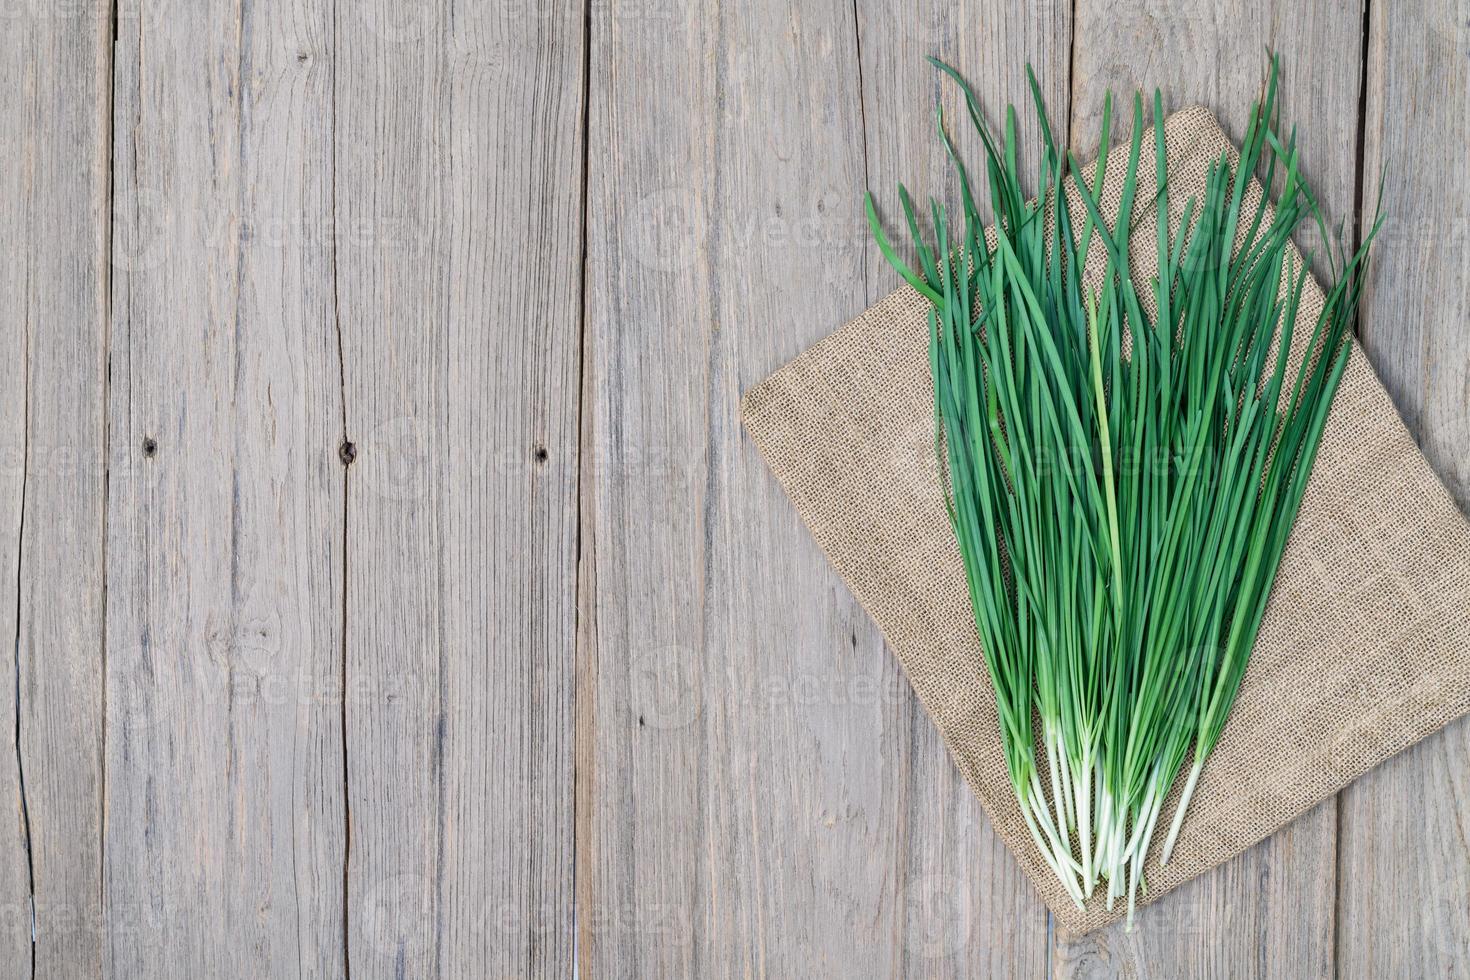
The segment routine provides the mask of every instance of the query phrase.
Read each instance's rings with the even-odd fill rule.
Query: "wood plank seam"
[[[97,824],[99,883],[107,868],[106,830],[109,768],[107,764],[108,711],[108,635],[107,620],[109,573],[109,532],[111,512],[112,426],[111,398],[114,309],[113,280],[113,259],[116,236],[116,161],[117,135],[116,88],[118,82],[116,53],[119,34],[119,0],[108,0],[108,34],[111,40],[105,51],[107,146],[104,208],[105,212],[105,239],[100,263],[104,309],[102,354],[105,365],[101,391],[103,456],[100,548],[101,612],[98,638],[101,674],[100,711],[98,820]],[[105,916],[105,883],[98,898]],[[99,938],[99,945],[105,948],[106,943]]]
[[[21,633],[24,620],[22,596],[25,578],[25,522],[28,500],[30,460],[30,377],[31,297],[29,268],[26,277],[24,323],[22,337],[22,450],[19,521],[16,545],[16,578],[14,660],[15,706],[14,732],[17,775],[30,909],[29,970],[33,979],[36,971],[35,877],[31,817],[26,787],[22,730]]]
[[[579,262],[578,335],[577,483],[574,491],[576,536],[573,583],[572,772],[573,836],[571,878],[572,928],[568,974],[594,976],[590,943],[581,942],[585,919],[579,912],[590,913],[593,907],[593,869],[583,867],[583,857],[592,853],[592,809],[595,804],[591,771],[594,761],[596,665],[596,597],[594,509],[586,503],[596,495],[595,455],[592,451],[594,413],[588,411],[593,385],[588,349],[592,341],[588,329],[588,243],[590,219],[592,4],[584,0],[582,14],[582,116],[581,233]]]
[[[1360,247],[1364,232],[1363,210],[1367,119],[1371,0],[1362,0],[1359,63],[1360,79],[1357,109],[1357,134],[1354,165],[1354,194],[1351,217],[1353,251]],[[1344,793],[1339,791],[1333,801],[1334,843],[1334,878],[1332,916],[1330,924],[1333,976],[1339,976],[1344,955],[1342,923],[1343,883],[1346,871],[1342,843],[1344,819]]]
[[[340,51],[338,36],[339,4],[333,0],[331,7],[331,52],[329,62],[331,169],[329,190],[332,231],[332,243],[330,267],[332,312],[337,350],[342,441],[339,455],[343,465],[342,478],[341,545],[342,549],[340,629],[340,680],[341,702],[339,716],[343,818],[343,840],[341,877],[342,899],[341,943],[344,980],[352,978],[351,933],[352,896],[350,888],[352,845],[351,821],[350,750],[348,735],[348,677],[351,544],[349,532],[351,480],[350,467],[358,455],[348,420],[346,367],[341,318],[340,270],[338,261],[341,236],[338,209],[337,68]]]

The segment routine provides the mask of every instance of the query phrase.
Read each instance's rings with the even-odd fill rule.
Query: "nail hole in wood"
[[[548,460],[549,456],[548,450],[543,446],[536,446],[534,453],[535,459],[539,462],[545,462]]]
[[[339,457],[344,465],[351,465],[355,460],[357,455],[357,451],[354,443],[349,440],[344,440],[339,447]]]
[[[151,437],[145,437],[142,444],[142,451],[145,458],[152,458],[156,456],[157,452],[157,442]]]

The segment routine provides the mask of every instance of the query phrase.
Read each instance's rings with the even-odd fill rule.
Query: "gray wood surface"
[[[876,630],[830,568],[738,427],[737,396],[896,284],[867,236],[863,191],[891,206],[895,181],[951,199],[956,188],[933,131],[935,98],[961,123],[954,96],[922,59],[938,54],[966,71],[994,116],[1014,101],[1030,138],[1025,59],[1082,157],[1094,152],[1102,90],[1161,85],[1169,105],[1210,104],[1235,137],[1272,45],[1285,59],[1284,116],[1303,125],[1308,175],[1335,219],[1365,216],[1384,166],[1390,223],[1361,328],[1364,344],[1410,427],[1461,506],[1470,507],[1470,195],[1460,174],[1470,137],[1470,13],[1461,0],[1273,3],[932,0],[902,8],[875,0],[205,0],[18,0],[0,7],[0,536],[0,635],[14,636],[13,682],[0,683],[0,723],[15,735],[0,765],[0,977],[903,976],[1456,976],[1470,972],[1470,728],[1462,721],[1393,760],[1261,845],[1142,913],[1137,930],[1062,936],[962,782]]]
[[[107,599],[106,973],[126,977],[342,976],[344,829],[340,710],[343,480],[337,454],[342,415],[331,285],[331,15],[325,4],[278,0],[238,8],[216,3],[157,6],[145,0],[125,0],[118,12],[114,85],[112,294]]]
[[[103,730],[103,531],[106,484],[108,281],[111,26],[105,8],[80,5],[67,16],[8,17],[0,38],[4,85],[0,108],[5,174],[0,195],[0,236],[3,240],[3,405],[0,409],[4,545],[4,642],[12,655],[1,723],[15,735],[0,760],[0,791],[8,817],[0,837],[0,969],[18,976],[97,977],[102,964]]]
[[[592,20],[588,255],[587,358],[590,424],[583,437],[593,485],[582,523],[592,531],[596,588],[583,696],[596,702],[580,733],[591,772],[588,838],[580,842],[581,874],[589,877],[579,913],[582,968],[588,976],[704,976],[731,973],[852,975],[899,968],[903,947],[899,769],[884,763],[905,750],[909,731],[886,724],[898,686],[887,655],[861,610],[809,542],[759,460],[748,452],[736,413],[742,390],[865,305],[860,200],[864,184],[863,123],[853,5],[847,0],[803,4],[757,1],[593,5]]]
[[[573,667],[577,515],[585,18],[581,5],[378,3],[337,6],[335,84],[337,274],[346,430],[358,453],[346,483],[346,738],[350,844],[347,896],[351,976],[564,976],[573,944]]]
[[[1363,221],[1372,221],[1379,174],[1384,172],[1384,206],[1390,217],[1360,330],[1364,345],[1408,427],[1460,506],[1470,512],[1470,248],[1470,190],[1462,177],[1470,133],[1470,7],[1452,0],[1370,5],[1364,135]],[[1470,969],[1470,726],[1464,718],[1361,778],[1340,794],[1338,951],[1344,976],[1457,976]]]
[[[4,455],[0,470],[0,532],[5,536],[0,551],[0,594],[7,598],[20,596],[22,515],[26,482],[27,345],[29,336],[28,282],[32,266],[27,242],[34,231],[28,218],[30,201],[23,168],[14,166],[0,169],[0,289],[9,300],[3,310],[3,336],[0,345],[0,442]],[[12,736],[0,754],[0,804],[7,815],[0,828],[0,962],[29,965],[31,956],[31,889],[28,833],[22,799],[19,749]],[[13,85],[0,94],[0,147],[7,159],[23,159],[35,140],[23,94]],[[24,77],[32,54],[25,31],[8,32],[0,45],[0,71],[8,78]],[[10,729],[18,717],[18,662],[11,662],[0,685],[0,724]],[[0,636],[8,639],[14,652],[20,623],[18,602],[0,600]]]

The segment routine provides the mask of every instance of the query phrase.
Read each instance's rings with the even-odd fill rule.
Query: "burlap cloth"
[[[1148,866],[1148,902],[1247,849],[1387,758],[1470,710],[1470,527],[1413,442],[1363,354],[1355,344],[1237,703],[1203,775],[1169,867]],[[1065,929],[1083,933],[1120,917],[1105,910],[1100,891],[1080,913],[1043,863],[1015,806],[1001,750],[991,685],[979,652],[961,561],[943,506],[933,443],[932,385],[927,362],[927,303],[906,285],[746,393],[741,409],[746,427],[823,550],[883,632],[964,776],[1000,833]],[[1189,196],[1203,192],[1207,164],[1232,147],[1208,110],[1193,107],[1168,117],[1165,127],[1174,221]],[[1135,281],[1146,282],[1156,265],[1151,195],[1141,193],[1134,233]],[[1110,153],[1104,203],[1110,222],[1116,216],[1126,145]],[[1307,334],[1322,305],[1320,288],[1308,283],[1297,334]],[[1145,136],[1139,186],[1152,189],[1152,130]]]

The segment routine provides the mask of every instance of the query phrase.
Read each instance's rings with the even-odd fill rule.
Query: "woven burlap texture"
[[[1384,760],[1470,710],[1470,526],[1424,460],[1361,351],[1355,347],[1325,431],[1323,442],[1239,697],[1219,744],[1207,765],[1169,867],[1151,862],[1146,872],[1149,902],[1252,846]],[[933,390],[927,362],[927,305],[905,286],[749,391],[741,409],[746,428],[824,552],[879,626],[970,787],[1064,929],[1082,933],[1119,918],[1096,895],[1080,912],[1045,866],[1014,803],[1001,748],[990,681],[980,655],[960,557],[944,511],[933,439]],[[1208,110],[1196,107],[1172,114],[1165,124],[1171,203],[1176,223],[1188,197],[1202,193],[1209,163],[1235,151]],[[1152,199],[1138,202],[1132,247],[1135,282],[1147,282],[1156,268]],[[1110,223],[1116,218],[1127,147],[1110,153],[1102,203]],[[1305,337],[1322,306],[1321,289],[1309,282],[1295,333]],[[1152,188],[1151,152],[1144,152],[1139,186]]]

